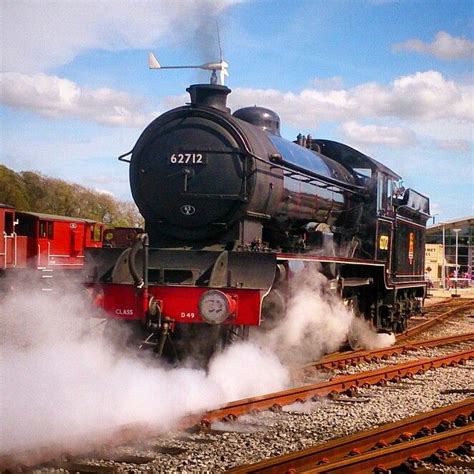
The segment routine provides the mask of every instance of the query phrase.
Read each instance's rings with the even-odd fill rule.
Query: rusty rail
[[[343,353],[332,354],[324,357],[320,360],[306,365],[300,369],[304,371],[309,369],[314,370],[320,370],[338,368],[363,362],[369,362],[373,360],[379,360],[405,353],[410,350],[417,350],[432,347],[436,347],[469,341],[474,339],[474,333],[457,335],[427,340],[414,343],[398,345],[369,351],[358,351]]]
[[[474,399],[470,398],[461,402],[399,421],[381,426],[373,429],[342,438],[332,440],[316,446],[249,465],[242,465],[227,472],[234,474],[243,474],[260,473],[264,474],[290,472],[301,472],[324,463],[323,470],[327,469],[330,463],[334,465],[345,457],[355,453],[368,451],[376,447],[382,447],[386,448],[389,444],[405,438],[410,434],[427,435],[431,434],[436,427],[442,423],[446,426],[446,422],[452,423],[457,420],[459,425],[466,424],[471,420],[471,431],[474,406]],[[338,472],[346,472],[344,469]]]
[[[474,428],[472,424],[454,429],[418,439],[395,445],[382,449],[354,456],[331,464],[310,469],[303,472],[312,473],[330,473],[359,474],[365,472],[372,472],[377,467],[381,470],[388,470],[412,459],[420,460],[430,456],[440,450],[453,450],[466,443],[470,443],[474,432]]]
[[[262,396],[245,399],[230,403],[221,408],[208,413],[201,419],[201,424],[210,425],[213,421],[222,420],[227,421],[256,410],[277,409],[284,405],[288,405],[297,402],[303,402],[317,396],[317,398],[339,393],[353,393],[360,387],[377,384],[384,384],[389,381],[398,381],[402,378],[424,372],[434,368],[443,367],[453,364],[464,364],[468,360],[474,358],[474,349],[463,351],[435,358],[426,358],[371,371],[337,377],[327,381],[291,389]]]
[[[468,308],[469,306],[473,306],[474,304],[473,300],[469,300],[453,307],[449,310],[434,317],[405,331],[397,337],[397,341],[404,341],[413,336],[428,329],[437,324],[448,317],[453,315]]]
[[[470,359],[474,358],[474,350],[468,350],[432,359],[427,358],[416,361],[358,374],[339,377],[329,381],[253,398],[232,402],[217,410],[208,413],[203,416],[193,415],[184,418],[179,425],[182,430],[197,424],[205,426],[216,420],[228,420],[253,411],[279,407],[296,402],[338,393],[355,391],[359,387],[377,383],[383,384],[389,381],[397,381],[403,377],[419,373],[438,367],[465,362]],[[27,467],[34,466],[65,454],[69,457],[78,456],[85,452],[91,452],[127,443],[146,439],[160,434],[160,430],[155,427],[147,425],[130,424],[117,428],[113,433],[100,431],[79,436],[73,436],[58,443],[47,446],[20,450],[10,453],[0,453],[0,471],[20,465]]]

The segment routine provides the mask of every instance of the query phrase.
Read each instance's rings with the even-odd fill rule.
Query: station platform
[[[474,286],[467,288],[458,288],[457,290],[453,289],[444,289],[432,288],[428,289],[428,294],[430,299],[433,298],[450,298],[456,293],[462,298],[474,298]]]

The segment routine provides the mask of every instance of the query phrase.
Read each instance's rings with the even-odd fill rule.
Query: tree
[[[14,206],[17,210],[21,210],[74,217],[86,218],[117,226],[143,227],[143,220],[133,202],[120,201],[110,195],[59,179],[48,177],[36,172],[28,171],[17,173],[0,164],[0,202]]]
[[[18,209],[30,210],[30,205],[27,187],[20,176],[5,166],[0,165],[0,203],[10,205]]]

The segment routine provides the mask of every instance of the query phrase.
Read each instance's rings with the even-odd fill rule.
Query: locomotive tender
[[[133,197],[145,220],[145,231],[130,249],[90,249],[89,254],[93,270],[87,278],[113,326],[120,322],[143,328],[147,337],[145,343],[161,354],[171,351],[180,358],[193,339],[206,339],[210,348],[240,337],[246,338],[250,326],[270,327],[284,315],[289,283],[295,273],[317,267],[328,279],[330,288],[361,317],[367,320],[380,332],[399,332],[405,330],[408,317],[420,308],[426,293],[424,270],[425,227],[429,214],[429,199],[413,190],[401,188],[399,176],[381,163],[344,144],[300,136],[293,143],[281,137],[279,118],[275,112],[259,107],[246,107],[231,114],[225,103],[230,89],[215,83],[189,86],[191,103],[164,113],[146,128],[131,152],[119,158],[130,163],[130,181]]]

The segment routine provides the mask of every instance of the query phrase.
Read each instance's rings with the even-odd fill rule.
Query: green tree
[[[134,203],[118,200],[110,195],[59,179],[48,177],[33,171],[26,171],[17,173],[0,164],[0,202],[11,205],[20,210],[93,219],[107,224],[119,226],[143,227],[143,220]]]
[[[30,205],[29,201],[28,190],[20,175],[11,170],[4,165],[0,165],[0,203],[10,205],[18,209],[30,210]]]

